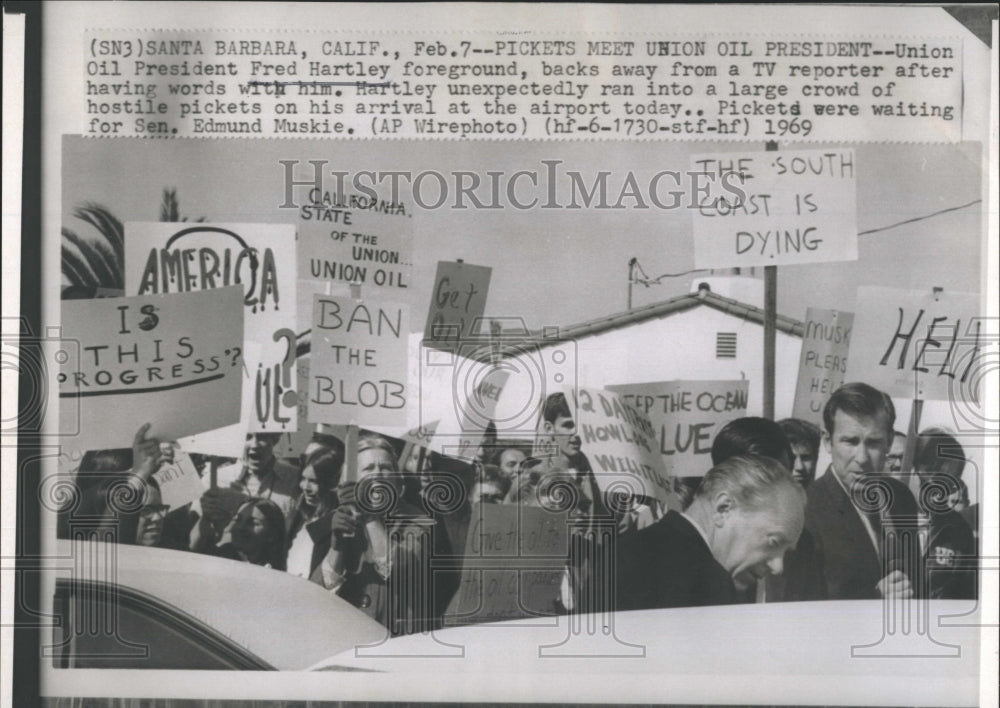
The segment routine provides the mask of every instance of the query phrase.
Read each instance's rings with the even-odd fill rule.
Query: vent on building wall
[[[722,332],[717,333],[716,350],[716,358],[736,358],[736,353],[737,337],[736,333]]]

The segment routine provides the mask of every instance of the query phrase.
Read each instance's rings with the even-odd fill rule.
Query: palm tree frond
[[[73,245],[86,262],[90,270],[95,276],[99,287],[108,288],[122,288],[121,271],[116,267],[114,254],[108,246],[99,241],[86,241],[82,239],[73,231],[63,228],[62,236]]]
[[[176,194],[176,189],[164,188],[160,209],[160,222],[172,222],[183,221],[179,217],[179,206]]]
[[[109,276],[109,285],[101,287],[107,287],[113,289],[124,289],[124,275],[123,268],[116,267],[115,253],[104,243],[100,241],[91,241],[90,245],[99,253],[103,263],[107,266],[110,271]]]
[[[89,202],[77,207],[74,211],[74,216],[92,225],[109,243],[116,257],[116,262],[120,270],[124,265],[124,234],[122,222],[103,206]]]
[[[61,252],[61,268],[62,272],[67,278],[72,285],[83,287],[94,288],[99,287],[96,275],[90,269],[85,260],[71,249],[64,246]]]

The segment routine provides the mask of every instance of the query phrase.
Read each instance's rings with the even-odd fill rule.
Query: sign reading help
[[[248,424],[248,432],[269,431],[282,432],[296,427],[297,400],[294,378],[296,312],[296,254],[294,226],[285,224],[186,224],[158,222],[154,223],[125,223],[126,292],[140,294],[201,291],[241,284],[246,315],[245,334],[247,339],[261,345],[261,359],[251,371],[247,388],[255,398],[254,417]]]
[[[692,214],[696,268],[716,268],[857,260],[856,194],[855,161],[853,149],[700,154],[692,157],[692,169],[699,175],[699,184],[694,188]]]
[[[425,345],[451,349],[469,337],[480,334],[472,327],[483,317],[492,269],[488,267],[472,265],[461,262],[451,262],[439,261],[424,335]]]
[[[114,448],[129,443],[144,421],[153,424],[147,436],[170,440],[232,424],[239,420],[243,365],[243,312],[241,287],[163,296],[152,295],[124,298],[64,301],[62,305],[62,337],[66,345],[59,375],[61,431],[65,434],[78,431],[73,443],[84,449]]]
[[[823,309],[808,308],[805,322],[799,369],[792,415],[796,418],[809,421],[823,428],[822,410],[831,393],[844,384],[854,317],[854,313]]]
[[[746,416],[749,384],[746,380],[725,381],[679,381],[609,386],[608,390],[619,394],[625,402],[650,418],[659,450],[671,475],[675,477],[702,477],[712,466],[710,453],[713,439],[720,429],[732,420]]]
[[[984,323],[980,315],[979,297],[975,293],[916,291],[877,287],[860,287],[858,291],[853,340],[846,378],[851,381],[864,381],[894,397],[915,399],[978,402],[986,355]]]
[[[372,299],[361,300],[316,294],[314,298],[308,410],[311,422],[369,425],[406,425],[409,310],[407,305]]]
[[[398,291],[409,288],[412,266],[412,220],[406,216],[390,215],[373,212],[351,211],[349,224],[338,225],[334,228],[310,221],[299,225],[299,278],[363,285],[368,290]]]
[[[591,462],[597,483],[603,493],[618,492],[655,498],[669,505],[677,505],[673,495],[672,480],[665,467],[663,458],[657,449],[657,433],[648,416],[628,404],[616,393],[607,390],[580,388],[575,391],[567,390],[567,400],[572,401],[576,414],[577,433],[581,439],[582,450]]]

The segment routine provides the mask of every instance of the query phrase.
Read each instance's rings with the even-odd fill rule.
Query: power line
[[[977,199],[965,204],[947,208],[922,216],[909,219],[886,226],[859,232],[858,235],[866,235],[883,231],[898,227],[906,224],[913,223],[946,213],[963,209],[978,203],[981,203],[982,199]]]
[[[981,203],[982,199],[977,199],[964,204],[946,208],[921,216],[909,219],[885,226],[859,232],[859,236],[872,234],[889,230],[901,226],[917,222],[947,213],[963,209]],[[658,284],[664,279],[680,277],[694,273],[707,271],[711,269],[693,269],[675,273],[665,273],[650,279],[637,259],[633,259],[635,265],[642,277],[633,278],[633,282],[647,287]]]

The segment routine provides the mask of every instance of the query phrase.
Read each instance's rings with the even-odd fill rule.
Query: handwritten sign
[[[296,296],[295,227],[284,224],[223,224],[133,223],[125,224],[126,292],[140,294],[203,291],[231,285],[241,285],[244,293],[246,339],[261,344],[261,359],[250,372],[252,379],[249,387],[255,400],[254,417],[248,424],[248,432],[295,430],[297,398],[294,381]]]
[[[412,269],[412,220],[404,216],[396,216],[373,212],[351,211],[349,222],[325,226],[316,222],[302,222],[299,227],[298,250],[299,278],[363,285],[368,292],[373,289],[398,292],[409,288]]]
[[[596,480],[602,492],[619,492],[652,497],[669,504],[673,503],[672,481],[657,447],[657,433],[648,416],[625,402],[617,393],[599,389],[580,388],[575,391],[567,390],[567,400],[572,402],[576,412],[577,433],[581,439],[583,451],[591,461]]]
[[[286,431],[274,446],[274,454],[279,457],[297,458],[303,451],[311,439],[316,426],[309,423],[308,407],[309,369],[309,358],[302,357],[296,360],[296,373],[295,378],[298,396],[297,429],[293,431]]]
[[[145,422],[152,423],[149,436],[170,440],[237,422],[240,410],[243,336],[242,295],[239,286],[215,290],[165,296],[153,295],[124,298],[64,301],[62,305],[62,339],[67,342],[59,376],[61,430],[80,430],[74,442],[84,449],[112,448],[130,444],[136,429]]]
[[[510,505],[481,504],[473,509],[465,549],[465,558],[460,585],[445,614],[447,625],[466,624],[555,614],[568,552],[566,514],[539,508]]]
[[[453,348],[465,339],[481,333],[473,331],[473,325],[480,321],[484,313],[492,268],[461,263],[440,261],[437,268],[424,335],[425,345],[446,348]]]
[[[409,309],[407,305],[374,299],[359,300],[334,296],[314,295],[312,346],[309,379],[309,414],[311,422],[369,425],[406,424]]]
[[[496,409],[510,375],[510,369],[494,367],[492,363],[456,357],[462,366],[455,371],[450,392],[452,405],[445,409],[429,448],[448,456],[469,461],[475,460],[478,451],[484,442],[488,424],[495,419]]]
[[[663,456],[667,468],[673,477],[702,477],[712,466],[710,453],[712,441],[719,430],[732,420],[746,415],[749,384],[746,380],[725,381],[677,381],[611,386],[607,389],[621,395],[623,401],[649,417],[654,429],[659,454]]]
[[[177,442],[184,451],[224,457],[239,458],[243,455],[247,433],[247,426],[253,415],[254,402],[252,389],[248,384],[253,383],[248,373],[260,358],[260,346],[254,342],[244,340],[243,365],[243,387],[239,421],[231,425],[178,439]]]
[[[894,397],[930,400],[957,400],[957,396],[965,396],[965,400],[978,400],[986,347],[983,322],[979,315],[979,298],[975,293],[916,291],[877,287],[860,287],[858,293],[853,339],[846,379],[866,382]]]
[[[822,410],[831,393],[844,384],[854,317],[853,313],[826,309],[808,308],[806,318],[792,416],[822,426]]]
[[[382,426],[372,425],[368,427],[371,431],[379,434],[408,442],[421,447],[429,447],[433,439],[440,421],[432,421],[426,424],[415,427],[403,426]]]
[[[201,479],[195,466],[188,455],[182,451],[175,450],[173,463],[169,465],[163,465],[153,475],[160,487],[162,502],[173,510],[200,499],[205,490]]]
[[[698,154],[692,157],[692,170],[705,178],[692,191],[695,268],[716,268],[857,260],[856,193],[856,165],[853,149]]]

